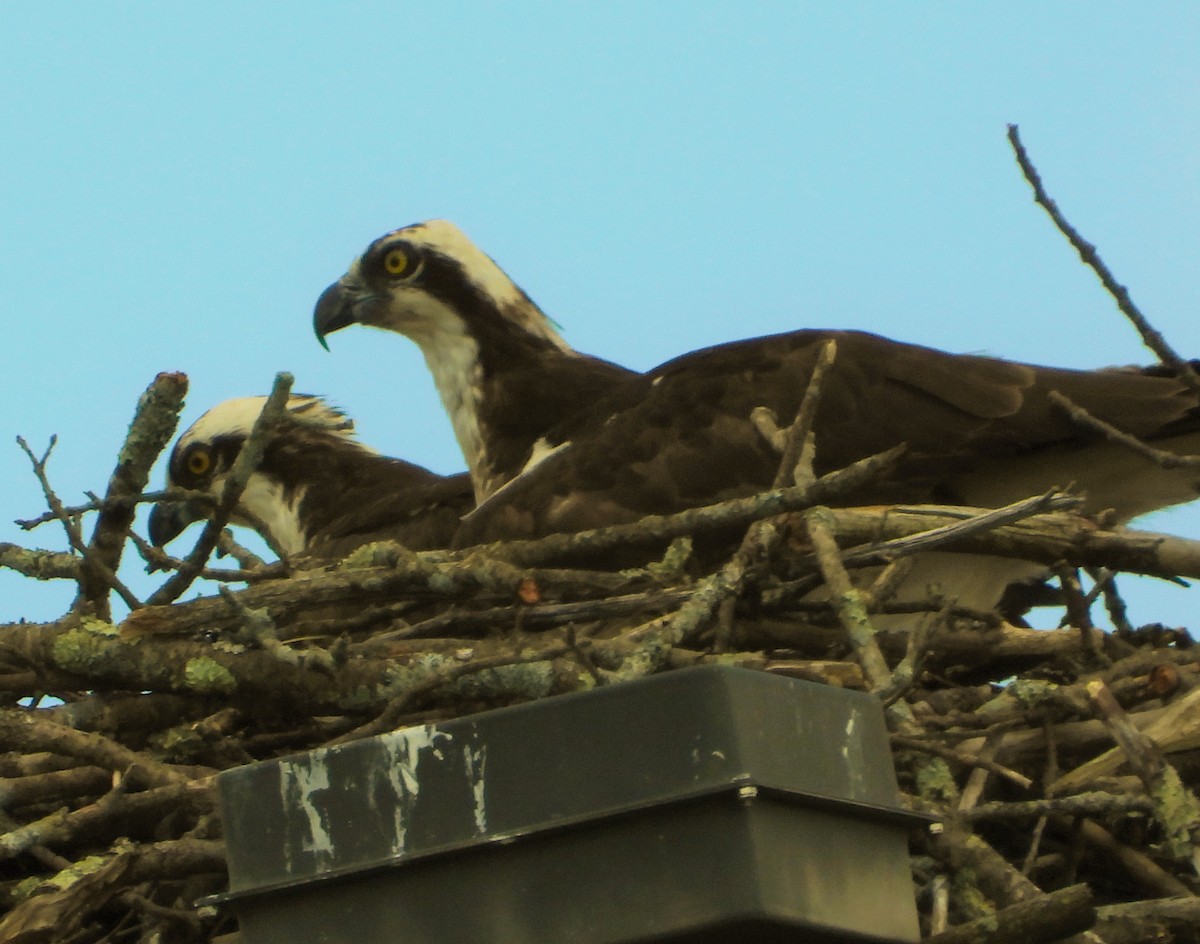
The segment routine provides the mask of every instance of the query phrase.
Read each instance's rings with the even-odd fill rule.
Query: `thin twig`
[[[1155,448],[1137,437],[1122,431],[1116,427],[1096,417],[1057,390],[1053,390],[1048,393],[1048,399],[1056,406],[1063,410],[1073,422],[1082,427],[1103,434],[1109,441],[1124,447],[1164,469],[1186,468],[1191,469],[1200,468],[1200,455],[1183,455]]]
[[[8,749],[16,749],[28,752],[43,750],[66,754],[98,767],[122,773],[134,767],[138,768],[142,777],[156,786],[184,783],[192,779],[188,774],[154,759],[147,754],[135,751],[112,739],[98,734],[81,732],[31,714],[12,709],[0,710],[0,738]]]
[[[88,492],[89,502],[74,506],[65,506],[61,511],[74,519],[90,511],[102,511],[120,504],[130,503],[137,504],[157,504],[161,502],[207,502],[215,506],[216,499],[207,492],[175,487],[161,490],[141,493],[137,495],[107,500]],[[60,519],[52,510],[33,518],[27,519],[15,519],[14,523],[26,531],[35,529],[41,525]]]
[[[823,379],[837,356],[836,340],[830,339],[822,344],[795,417],[782,437],[781,459],[772,484],[772,488],[780,488],[790,483],[800,486],[810,486],[817,481],[814,469],[814,436],[813,425],[819,404]],[[719,623],[713,646],[714,652],[725,652],[729,650],[733,632],[733,610],[755,572],[766,566],[774,555],[783,537],[782,516],[755,522],[750,526],[736,551],[720,573],[725,595],[723,599],[715,600],[714,604],[725,617]],[[713,610],[709,610],[704,620],[711,619]]]
[[[816,412],[820,402],[821,389],[825,376],[836,360],[837,352],[837,340],[829,339],[822,344],[808,381],[805,393],[793,422],[788,428],[783,439],[782,457],[772,487],[779,488],[789,484],[804,486],[815,480],[811,440]]]
[[[696,637],[710,622],[724,602],[740,597],[753,571],[771,558],[783,535],[778,515],[752,522],[737,549],[718,571],[701,581],[685,604],[660,628],[641,634],[641,649],[625,659],[617,676],[626,678],[640,671],[652,669],[665,660],[671,648]],[[823,344],[795,417],[782,439],[782,457],[774,478],[775,489],[794,479],[798,488],[814,491],[820,484],[812,469],[811,426],[819,403],[822,381],[836,354],[836,343],[831,340]],[[727,635],[720,634],[714,642],[714,651],[727,651],[729,640]],[[729,620],[728,635],[732,635],[732,620]]]
[[[40,460],[34,453],[24,438],[18,434],[15,441],[30,460],[35,475],[41,487],[49,509],[48,515],[62,524],[71,547],[82,553],[84,544],[76,516],[69,514],[49,482],[46,471],[46,465],[57,443],[57,435],[51,434],[47,447]]]
[[[393,729],[398,721],[417,702],[467,676],[487,670],[549,661],[572,652],[571,646],[560,644],[525,655],[507,654],[489,658],[477,658],[469,662],[448,666],[432,674],[395,697],[375,719],[327,742],[330,745],[344,743],[379,734]]]
[[[809,485],[774,489],[748,497],[728,500],[667,515],[648,515],[635,522],[565,534],[552,534],[539,539],[501,542],[440,554],[436,552],[423,555],[428,559],[447,559],[480,552],[521,565],[532,565],[582,552],[594,554],[640,542],[662,542],[678,537],[749,524],[753,521],[796,510],[849,493],[893,467],[905,453],[905,446],[900,445],[881,453],[859,460],[844,468],[824,475]]]
[[[1055,814],[1070,816],[1081,815],[1104,815],[1135,812],[1144,813],[1153,811],[1153,803],[1149,798],[1141,795],[1129,795],[1100,792],[1088,792],[1060,798],[1010,802],[996,802],[981,804],[962,814],[966,820],[1023,819]]]
[[[247,569],[215,568],[203,567],[196,576],[200,579],[218,582],[243,583],[247,584],[269,580],[285,578],[292,574],[292,569],[284,560],[267,563],[260,562],[260,566]],[[184,560],[168,554],[160,548],[156,547],[132,531],[128,536],[141,556],[153,570],[170,570],[177,571],[184,566]]]
[[[1035,200],[1049,215],[1057,228],[1068,240],[1084,262],[1096,273],[1104,287],[1117,303],[1119,308],[1137,329],[1145,345],[1193,391],[1200,393],[1200,379],[1189,363],[1168,345],[1163,335],[1153,327],[1133,302],[1126,288],[1119,283],[1099,256],[1095,246],[1084,240],[1065,218],[1052,198],[1047,194],[1039,174],[1030,159],[1020,139],[1017,125],[1011,123],[1008,127],[1008,138],[1023,174],[1033,190]]]
[[[996,509],[966,513],[963,519],[941,527],[887,540],[849,548],[842,555],[843,564],[850,567],[889,563],[893,560],[913,553],[935,549],[950,543],[990,532],[1043,513],[1076,508],[1082,501],[1077,497],[1053,490],[1040,496],[1036,496]]]
[[[1109,568],[1101,567],[1092,569],[1092,575],[1095,582],[1093,590],[1098,590],[1103,598],[1105,607],[1114,628],[1120,632],[1132,635],[1135,630],[1128,618],[1126,605],[1118,590],[1116,582],[1116,573]]]
[[[76,580],[78,576],[81,558],[70,553],[37,549],[29,549],[7,542],[0,542],[0,567],[5,567],[38,580],[67,579]]]
[[[277,421],[285,412],[293,381],[292,374],[282,372],[276,375],[273,388],[234,462],[224,486],[218,505],[203,530],[194,549],[182,562],[179,570],[158,589],[147,601],[147,605],[162,605],[174,601],[189,587],[199,574],[217,544],[221,532],[227,523],[250,477],[258,467],[268,437]]]
[[[15,440],[30,460],[51,512],[63,525],[70,547],[82,556],[80,566],[93,555],[84,542],[78,520],[68,513],[49,481],[46,466],[58,437],[52,435],[47,448],[41,459],[37,458],[23,437],[17,436]],[[142,604],[137,598],[102,561],[94,561],[92,565],[100,576],[115,590],[130,609],[137,609]]]
[[[873,690],[882,690],[891,682],[891,672],[880,650],[866,609],[864,593],[854,586],[844,565],[836,539],[836,527],[828,509],[818,506],[805,511],[803,519],[815,556],[839,617]]]
[[[1113,661],[1102,652],[1098,638],[1098,634],[1090,613],[1090,604],[1096,595],[1084,593],[1077,569],[1065,564],[1054,567],[1062,592],[1066,611],[1059,627],[1069,625],[1079,630],[1082,650],[1091,662],[1109,666]]]
[[[693,591],[685,588],[663,590],[655,588],[644,592],[605,597],[601,599],[534,605],[510,605],[475,611],[442,613],[420,622],[371,636],[368,644],[394,640],[424,638],[473,632],[493,632],[500,628],[512,626],[518,613],[523,614],[523,627],[528,630],[552,628],[568,622],[608,618],[658,609],[666,610],[680,605]],[[388,607],[382,607],[370,622],[381,622],[392,617]],[[403,612],[400,607],[411,608],[411,602],[406,601],[396,605],[398,615]]]
[[[264,569],[270,566],[260,557],[236,541],[228,530],[222,530],[219,535],[216,549],[220,555],[231,557],[237,562],[243,571],[253,573]],[[284,572],[291,572],[285,560],[281,560],[276,563],[283,565]]]
[[[973,754],[948,747],[931,740],[900,734],[891,734],[892,745],[899,748],[932,754],[960,765],[985,770],[994,773],[1027,790],[1033,784],[1030,779],[1019,773],[994,761],[991,757]]]

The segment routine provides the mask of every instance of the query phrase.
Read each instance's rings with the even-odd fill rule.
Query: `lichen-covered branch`
[[[127,533],[134,520],[137,497],[145,490],[151,467],[173,436],[188,387],[187,376],[181,373],[160,373],[141,396],[107,488],[80,571],[80,594],[91,606],[94,615],[102,620],[110,618],[109,595],[111,577],[119,567]]]
[[[7,542],[0,542],[0,566],[5,567],[38,580],[69,579],[78,579],[81,560],[78,556],[63,552],[35,549],[29,549]]]

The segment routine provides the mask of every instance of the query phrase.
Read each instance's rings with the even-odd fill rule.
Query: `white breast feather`
[[[273,543],[284,553],[290,555],[300,553],[305,549],[307,537],[300,520],[299,509],[307,489],[303,486],[298,488],[288,498],[281,483],[262,474],[256,472],[250,478],[240,498],[237,511],[245,513],[245,518],[241,520],[241,514],[235,516],[235,522],[266,531]]]
[[[403,300],[404,320],[401,332],[413,339],[420,347],[475,483],[477,501],[486,497],[485,482],[488,477],[487,459],[478,415],[482,378],[478,344],[468,331],[462,318],[451,308],[439,300],[423,292],[411,290]]]

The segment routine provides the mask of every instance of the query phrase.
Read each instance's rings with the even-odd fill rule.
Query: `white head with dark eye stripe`
[[[326,334],[356,323],[404,334],[420,346],[471,472],[479,500],[489,494],[495,483],[480,415],[485,377],[504,369],[499,359],[513,361],[538,351],[575,356],[547,317],[492,259],[480,250],[451,222],[435,220],[398,229],[374,241],[342,277],[321,295],[314,314],[314,327],[323,344]]]
[[[477,332],[498,318],[528,337],[565,351],[571,350],[544,314],[489,256],[477,247],[454,224],[444,220],[433,220],[398,229],[372,242],[341,279],[320,300],[313,323],[319,338],[355,322],[408,335],[420,344],[436,343],[448,320],[467,320]]]
[[[167,485],[205,493],[214,501],[220,498],[232,466],[268,399],[260,396],[228,400],[208,411],[181,436],[170,455]],[[303,549],[306,537],[298,512],[305,493],[304,486],[291,484],[279,475],[260,467],[248,480],[230,521],[256,529],[282,554],[296,554]],[[376,453],[355,439],[353,421],[317,397],[296,394],[289,399],[286,421],[295,428],[305,428],[335,441],[344,442],[369,455]],[[191,522],[207,518],[213,503],[197,501],[159,504],[151,512],[149,527],[152,542],[161,546],[175,537]]]

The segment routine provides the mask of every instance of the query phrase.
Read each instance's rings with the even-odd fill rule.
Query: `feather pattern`
[[[475,483],[478,506],[455,536],[456,546],[600,526],[748,494],[769,487],[780,458],[750,420],[755,408],[769,407],[783,423],[793,418],[824,340],[837,339],[839,356],[824,383],[815,426],[817,472],[827,472],[904,442],[905,459],[888,477],[845,499],[849,503],[933,502],[997,506],[1060,486],[1083,490],[1093,510],[1114,509],[1119,520],[1197,497],[1199,476],[1191,469],[1166,470],[1073,424],[1048,396],[1055,390],[1114,426],[1180,454],[1200,452],[1200,401],[1184,384],[1160,367],[1073,371],[939,351],[860,332],[807,330],[729,343],[684,355],[642,375],[570,350],[535,303],[449,223],[436,221],[403,228],[376,240],[344,276],[320,297],[313,319],[319,337],[357,322],[404,334],[420,344],[431,366],[450,362],[428,323],[439,318],[472,339],[471,364],[433,370],[444,403],[464,405],[451,415]],[[991,606],[1007,583],[1033,571],[1001,562],[970,577],[954,571],[956,555],[929,555],[932,570],[966,591],[976,605]]]
[[[854,503],[933,502],[996,506],[1072,482],[1088,495],[1092,509],[1114,508],[1120,520],[1197,496],[1196,470],[1164,470],[1074,425],[1047,397],[1056,389],[1097,416],[1136,435],[1179,451],[1200,449],[1200,403],[1182,382],[1158,369],[1078,371],[1039,367],[970,355],[955,355],[858,332],[799,331],[723,345],[679,357],[620,387],[571,425],[588,430],[506,489],[502,501],[480,509],[465,522],[458,543],[580,529],[752,493],[769,487],[780,457],[748,419],[754,407],[768,407],[782,419],[794,416],[823,341],[834,338],[839,354],[824,383],[815,423],[816,471],[821,474],[905,442],[909,451],[894,473],[853,498]]]
[[[395,540],[414,550],[446,547],[463,516],[473,505],[469,477],[464,474],[445,477],[400,459],[382,456],[355,438],[352,420],[317,397],[294,395],[281,423],[270,432],[259,467],[248,481],[231,522],[255,528],[272,546],[286,554],[334,560],[371,541]],[[234,461],[266,400],[263,396],[226,401],[208,412],[180,437],[169,459],[168,484],[203,491],[218,498]],[[206,507],[159,504],[152,512],[150,528],[153,542],[160,545],[178,534],[188,523],[207,517]]]

